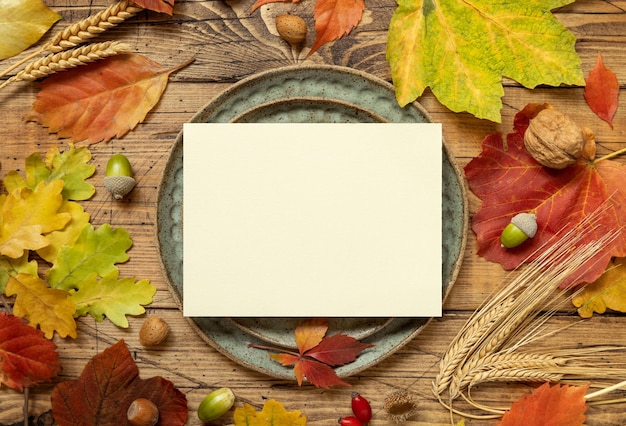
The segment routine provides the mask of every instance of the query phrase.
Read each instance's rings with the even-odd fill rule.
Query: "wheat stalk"
[[[110,42],[94,43],[74,49],[68,50],[53,54],[47,56],[31,63],[23,70],[0,85],[0,89],[12,82],[25,80],[32,81],[45,77],[57,72],[73,68],[112,56],[128,52],[131,47],[123,43],[108,41]]]
[[[13,70],[41,55],[46,52],[55,53],[74,48],[84,43],[141,12],[144,9],[136,5],[130,0],[121,0],[105,9],[78,22],[57,33],[52,40],[39,49],[11,66],[0,73],[0,78],[3,77]]]

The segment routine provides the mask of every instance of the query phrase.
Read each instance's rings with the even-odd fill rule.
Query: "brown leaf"
[[[365,5],[363,0],[317,0],[315,4],[314,12],[316,32],[316,39],[307,56],[312,54],[323,45],[327,43],[335,40],[347,34],[360,22]]]
[[[52,76],[43,81],[35,103],[26,120],[39,122],[60,138],[70,137],[72,141],[86,141],[91,144],[109,140],[115,137],[121,137],[145,119],[148,112],[156,105],[166,87],[169,75],[180,67],[173,69],[165,69],[157,63],[144,56],[135,54],[126,54],[112,57]]]

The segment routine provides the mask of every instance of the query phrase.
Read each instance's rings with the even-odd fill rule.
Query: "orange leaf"
[[[296,343],[301,355],[310,349],[318,345],[322,341],[328,329],[327,320],[320,318],[314,318],[312,319],[305,320],[298,324],[295,331],[295,337]]]
[[[86,141],[91,144],[123,136],[137,125],[158,102],[167,84],[169,76],[175,69],[166,70],[160,65],[144,56],[135,54],[126,54],[112,57],[71,70],[56,74],[43,81],[32,110],[26,119],[39,122],[60,138],[68,137],[75,141]]]
[[[320,47],[326,43],[333,41],[349,33],[360,21],[365,7],[364,0],[317,0],[315,5],[314,12],[316,32],[316,39],[307,56],[311,55]]]
[[[608,123],[613,128],[612,121],[618,106],[619,90],[619,84],[616,75],[609,69],[603,65],[601,53],[598,56],[594,69],[590,71],[588,78],[586,78],[586,86],[584,90],[584,96],[589,106],[600,118]]]
[[[589,386],[552,385],[545,383],[530,394],[526,394],[513,404],[510,410],[506,412],[498,426],[582,426],[586,418],[585,412],[587,408],[584,396]]]
[[[61,371],[55,344],[51,341],[45,339],[42,332],[28,325],[20,319],[12,315],[0,313],[0,383],[18,391],[22,391],[24,387],[29,387],[41,382],[47,381],[56,376]]]
[[[134,0],[134,3],[138,6],[142,7],[146,9],[162,13],[165,13],[172,16],[173,12],[174,4],[175,0]]]
[[[250,13],[252,13],[257,9],[267,4],[275,3],[279,2],[292,3],[298,3],[301,1],[299,0],[257,0],[254,4],[250,9]]]

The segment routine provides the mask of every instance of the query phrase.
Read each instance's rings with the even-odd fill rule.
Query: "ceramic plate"
[[[431,122],[429,116],[419,104],[414,103],[403,108],[398,106],[392,85],[371,75],[343,67],[323,65],[299,65],[272,70],[249,77],[232,86],[208,104],[192,118],[191,122],[242,122],[252,118],[268,122],[360,122],[373,119],[378,122]],[[212,347],[238,363],[277,378],[293,379],[293,370],[270,360],[266,351],[248,348],[248,343],[265,344],[269,341],[292,346],[293,327],[301,318],[237,318],[233,319],[204,317],[189,319],[200,336]],[[182,267],[183,261],[182,238],[183,145],[181,132],[176,140],[165,168],[159,191],[157,218],[157,235],[162,265],[177,303],[182,307],[183,291]],[[461,264],[468,224],[468,214],[466,196],[462,175],[449,155],[444,142],[442,179],[443,213],[443,230],[442,288],[445,299],[456,278]],[[430,318],[335,318],[337,331],[362,332],[362,341],[376,345],[364,352],[354,362],[336,369],[339,376],[345,377],[355,374],[381,361],[410,341],[428,322]]]

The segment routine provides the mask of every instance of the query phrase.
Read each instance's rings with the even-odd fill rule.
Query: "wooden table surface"
[[[195,112],[238,80],[259,72],[294,64],[294,56],[301,63],[323,63],[352,67],[390,81],[390,72],[385,59],[386,30],[395,6],[394,0],[376,0],[368,3],[361,25],[350,35],[305,58],[305,52],[295,52],[275,34],[273,16],[288,11],[301,15],[313,27],[313,0],[294,5],[278,4],[250,13],[251,0],[215,1],[177,0],[174,17],[145,11],[102,36],[102,40],[120,40],[131,45],[135,52],[144,54],[166,66],[174,66],[194,56],[196,61],[171,77],[165,94],[144,122],[123,138],[90,146],[97,171],[91,181],[98,188],[94,198],[83,204],[97,226],[104,223],[126,228],[134,240],[129,262],[120,266],[122,275],[150,279],[158,290],[153,303],[147,307],[147,315],[160,315],[168,321],[172,331],[165,345],[149,350],[139,345],[138,330],[145,316],[131,317],[129,329],[118,328],[108,321],[99,323],[90,318],[80,318],[77,339],[55,337],[64,370],[53,383],[38,386],[30,391],[30,416],[36,416],[50,409],[50,392],[57,382],[77,378],[90,358],[121,339],[127,343],[144,378],[160,375],[171,381],[188,397],[188,425],[200,424],[195,412],[203,396],[218,387],[231,387],[239,403],[247,402],[258,409],[269,399],[276,399],[290,410],[300,410],[312,425],[333,425],[339,416],[348,415],[351,391],[357,391],[371,400],[374,412],[373,425],[390,425],[382,410],[383,398],[394,389],[407,389],[419,401],[419,413],[409,425],[450,425],[450,414],[435,401],[430,390],[439,359],[468,317],[500,284],[507,274],[499,266],[477,257],[475,236],[469,231],[462,269],[445,304],[443,317],[434,319],[415,339],[377,365],[347,379],[352,387],[324,390],[272,378],[237,364],[206,344],[179,311],[161,269],[155,231],[157,194],[164,167],[178,133]],[[502,124],[479,120],[468,114],[450,112],[428,93],[418,100],[441,124],[451,151],[461,167],[480,152],[481,141],[488,133],[510,131],[513,115],[529,102],[548,102],[571,115],[579,124],[592,128],[597,136],[600,154],[622,147],[626,134],[626,97],[622,96],[613,130],[590,111],[579,87],[525,89],[506,79]],[[592,69],[599,53],[621,82],[626,82],[626,1],[579,0],[555,13],[559,20],[575,34],[585,76]],[[38,124],[22,121],[35,99],[36,83],[15,83],[0,92],[3,123],[0,127],[0,157],[2,176],[12,169],[23,170],[25,157],[34,152],[44,153],[54,145],[64,150],[68,142],[50,134]],[[606,314],[581,323],[563,333],[553,336],[551,343],[563,346],[624,343],[626,320],[622,316]],[[114,201],[102,185],[105,164],[110,154],[123,151],[133,164],[138,184],[128,199]],[[60,29],[110,5],[110,0],[43,0],[64,17],[54,29]],[[481,386],[473,392],[476,399],[506,407],[530,386],[506,384]],[[5,388],[0,391],[0,424],[21,423],[23,399],[20,393]],[[624,425],[626,404],[588,408],[588,425]],[[552,318],[550,323],[558,327],[578,320],[571,309]],[[478,200],[469,193],[470,215],[480,206]],[[212,424],[231,424],[232,413]],[[496,424],[492,421],[467,420],[466,424]],[[312,29],[306,44],[311,45],[314,37]]]

